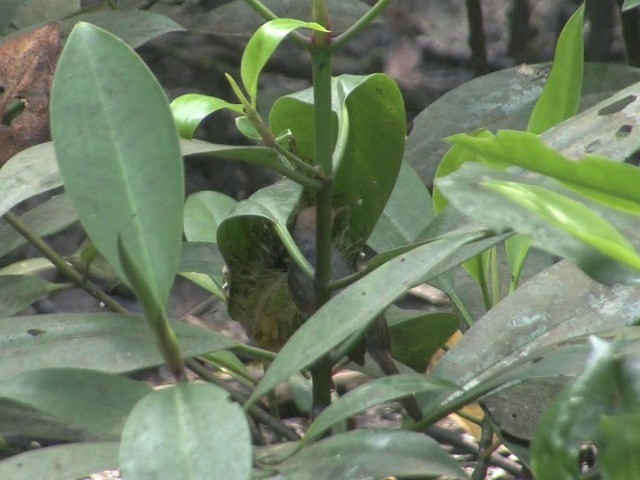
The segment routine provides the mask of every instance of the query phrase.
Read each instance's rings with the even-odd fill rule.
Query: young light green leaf
[[[640,270],[640,257],[630,242],[610,223],[595,212],[584,205],[570,198],[538,186],[519,183],[494,180],[482,181],[481,185],[498,192],[559,228],[565,231],[605,254],[624,264]]]
[[[228,109],[239,114],[243,114],[243,107],[239,104],[233,104],[216,97],[200,94],[185,94],[173,100],[170,105],[173,116],[177,126],[180,137],[190,140],[193,136],[197,128],[203,119],[209,115],[221,109]]]
[[[241,407],[229,401],[228,394],[220,388],[210,384],[183,383],[163,390],[153,392],[145,397],[135,406],[124,427],[120,449],[120,466],[124,477],[142,480],[197,480],[208,478],[247,480],[251,479],[252,451],[249,427]],[[207,449],[207,455],[203,454],[202,447]]]
[[[640,0],[624,0],[624,2],[622,6],[622,12],[635,8],[639,6],[640,6]]]
[[[314,22],[307,22],[299,20],[282,18],[278,18],[270,21],[261,26],[253,35],[245,48],[241,62],[241,76],[244,87],[248,94],[252,105],[255,106],[257,93],[258,81],[261,72],[267,62],[283,39],[290,33],[299,28],[305,28],[317,31],[328,32],[325,28]]]
[[[633,213],[640,214],[640,193],[636,187],[640,182],[640,169],[630,164],[615,161],[595,155],[590,155],[578,160],[571,159],[543,143],[539,136],[530,133],[507,130],[502,130],[491,138],[477,138],[463,134],[454,136],[447,139],[455,144],[464,146],[473,152],[555,178],[580,193],[610,207]]]
[[[640,415],[637,413],[613,416],[609,415],[600,417],[600,424],[603,446],[598,455],[598,461],[601,469],[608,480],[626,480],[640,477]]]
[[[117,238],[121,237],[126,249],[136,261],[156,300],[163,305],[166,301],[178,266],[182,235],[182,218],[184,190],[183,169],[177,133],[165,94],[147,67],[131,48],[107,32],[89,24],[80,21],[73,30],[62,53],[53,83],[51,106],[51,129],[59,164],[68,194],[72,200],[83,225],[99,250],[121,276],[125,277],[117,249]],[[120,84],[128,87],[114,90]]]
[[[530,117],[527,128],[528,132],[539,134],[573,116],[577,113],[581,94],[584,65],[584,45],[583,36],[584,14],[584,2],[571,17],[563,29],[558,39],[555,56],[550,74]]]

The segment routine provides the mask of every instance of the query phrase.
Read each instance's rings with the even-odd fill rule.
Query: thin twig
[[[360,33],[379,16],[384,9],[389,5],[391,0],[379,0],[376,4],[371,7],[368,11],[346,30],[341,34],[335,37],[332,43],[332,48],[334,51],[340,48],[347,43],[354,37]]]
[[[209,370],[194,359],[186,359],[186,366],[193,371],[199,376],[208,382],[212,383],[223,388],[230,394],[231,398],[240,403],[245,403],[247,399],[245,395],[228,385],[223,381],[218,378]],[[258,407],[254,405],[249,408],[249,414],[253,416],[256,420],[266,425],[286,439],[290,441],[295,441],[300,440],[300,436],[281,422]]]
[[[471,62],[477,75],[481,75],[488,72],[488,66],[486,44],[486,39],[484,31],[484,26],[481,2],[480,0],[466,0],[466,4],[469,32],[469,43],[472,54]]]
[[[60,271],[60,273],[73,283],[87,292],[111,310],[117,313],[129,313],[128,311],[91,281],[87,279],[67,262],[52,248],[34,231],[14,213],[9,212],[4,215],[5,220],[17,231],[22,235],[46,258]]]

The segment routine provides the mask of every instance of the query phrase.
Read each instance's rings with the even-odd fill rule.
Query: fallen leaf
[[[60,30],[57,22],[51,22],[24,35],[13,37],[0,45],[0,166],[17,153],[29,147],[49,140],[48,112],[51,83],[61,48]]]

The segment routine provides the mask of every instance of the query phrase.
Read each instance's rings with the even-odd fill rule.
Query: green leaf
[[[217,231],[220,224],[236,206],[237,201],[227,195],[218,192],[210,191],[201,191],[189,195],[185,203],[184,220],[184,230],[186,239],[191,242],[208,242],[217,243]]]
[[[298,480],[347,480],[357,478],[384,478],[388,477],[417,478],[446,476],[452,478],[468,478],[456,460],[452,457],[435,441],[423,434],[398,430],[371,429],[344,433],[323,440],[300,451],[277,466],[278,470],[287,478],[294,478]]]
[[[0,8],[3,14],[0,18],[0,33],[4,33],[7,28],[10,27],[14,19],[19,12],[24,3],[25,3],[29,0],[2,0],[0,3]]]
[[[125,420],[136,403],[152,389],[145,384],[125,377],[86,369],[50,368],[30,371],[0,380],[0,429],[4,435],[53,440],[78,441],[83,440],[118,440]]]
[[[25,223],[34,231],[44,237],[58,232],[66,228],[79,219],[72,204],[67,195],[61,194],[55,196],[30,210],[20,216],[20,220]],[[8,224],[0,226],[0,257],[27,243],[26,239]]]
[[[16,480],[68,480],[72,478],[83,478],[90,474],[110,469],[116,469],[118,465],[118,455],[119,442],[88,442],[86,443],[75,443],[31,450],[0,461],[0,478]]]
[[[407,162],[403,162],[395,185],[385,207],[367,241],[368,245],[376,251],[381,252],[402,246],[413,242],[421,232],[433,218],[433,211],[429,206],[431,202],[431,197],[428,190],[415,171]],[[416,211],[422,214],[416,215]]]
[[[624,0],[621,11],[624,12],[631,9],[635,8],[640,5],[640,0]]]
[[[407,140],[405,157],[416,169],[426,184],[431,186],[440,161],[450,147],[443,139],[455,134],[485,129],[495,132],[501,129],[525,130],[533,107],[542,90],[549,71],[549,64],[524,65],[476,78],[447,93],[431,104],[416,117],[413,128]],[[638,143],[637,128],[623,141],[615,135],[625,125],[638,125],[638,119],[625,112],[615,118],[599,115],[597,108],[586,112],[557,131],[551,131],[544,136],[548,144],[562,150],[578,152],[577,156],[592,153],[614,157],[620,160],[632,155]],[[597,63],[587,63],[585,67],[580,111],[611,97],[621,99],[631,95],[639,96],[639,86],[628,87],[640,80],[640,70],[634,67]],[[600,105],[612,103],[610,98]]]
[[[161,480],[217,478],[247,480],[251,478],[252,453],[250,432],[243,410],[239,405],[230,402],[225,391],[213,385],[192,383],[178,385],[149,394],[138,403],[127,420],[122,436],[120,448],[120,466],[124,477],[146,480]],[[207,449],[207,455],[203,454],[203,448]]]
[[[583,39],[584,17],[584,2],[576,11],[567,22],[558,39],[555,56],[550,74],[543,90],[532,112],[527,128],[528,132],[539,134],[573,116],[577,113],[580,99],[584,66],[584,43]]]
[[[239,203],[233,213],[223,221],[218,230],[218,244],[229,270],[228,282],[229,290],[228,310],[233,319],[241,323],[249,336],[260,345],[270,348],[279,348],[298,327],[301,321],[296,308],[289,296],[284,261],[286,255],[285,246],[290,253],[298,250],[287,228],[288,218],[296,208],[302,193],[301,187],[293,182],[285,180],[258,191],[248,199]]]
[[[183,242],[182,254],[179,266],[180,275],[212,293],[224,301],[227,301],[222,286],[224,282],[223,274],[224,260],[216,244],[207,242]]]
[[[107,10],[78,15],[62,21],[62,30],[68,33],[80,21],[92,24],[109,32],[123,41],[133,48],[137,48],[152,39],[169,32],[183,31],[186,29],[167,16],[152,12],[132,9],[125,10]]]
[[[143,62],[128,46],[107,32],[81,21],[73,30],[62,53],[52,87],[51,114],[51,128],[60,167],[67,191],[75,206],[83,225],[100,251],[122,277],[124,272],[118,255],[117,238],[121,237],[125,247],[138,264],[159,304],[166,303],[179,260],[182,231],[183,191],[183,169],[176,130],[164,92]],[[127,86],[114,91],[115,86]]]
[[[462,145],[473,152],[555,178],[579,193],[608,206],[640,215],[640,194],[635,186],[640,180],[640,170],[635,166],[594,155],[588,155],[578,160],[574,160],[544,144],[540,137],[529,133],[505,130],[490,138],[476,138],[463,135],[457,135],[448,139],[457,145]]]
[[[509,199],[521,205],[531,212],[603,253],[620,262],[640,270],[640,257],[632,245],[613,225],[584,205],[570,198],[538,186],[498,180],[484,180],[481,185],[500,193]]]
[[[22,28],[50,21],[58,20],[74,13],[80,9],[80,0],[28,0],[22,7],[12,22],[19,28]]]
[[[600,427],[603,444],[602,450],[598,452],[598,460],[600,468],[608,480],[625,480],[640,477],[640,434],[640,414],[629,415],[604,416],[600,417]]]
[[[40,298],[59,289],[68,288],[70,284],[54,284],[35,276],[21,275],[0,275],[0,317],[9,317],[23,310]]]
[[[249,401],[250,404],[299,371],[312,364],[349,337],[364,328],[394,300],[407,290],[416,284],[440,273],[439,265],[460,246],[478,237],[476,232],[434,241],[393,259],[378,268],[359,281],[341,291],[320,309],[299,328],[284,346],[254,391]]]
[[[450,388],[450,385],[444,385],[436,380],[427,380],[424,375],[415,373],[406,373],[382,377],[368,382],[340,397],[318,415],[309,427],[300,443],[300,447],[317,439],[324,432],[335,424],[371,407],[390,401],[427,391],[436,390],[441,390],[446,387]]]
[[[608,208],[583,198],[553,180],[546,177],[495,171],[477,164],[466,164],[455,173],[439,180],[439,186],[454,206],[467,215],[498,231],[510,230],[531,236],[533,245],[546,251],[569,259],[598,281],[606,283],[637,283],[638,271],[618,261],[634,263],[635,253],[629,249],[629,243],[636,249],[640,248],[640,238],[635,234],[640,217]],[[533,213],[528,207],[540,210],[544,205],[526,205],[513,201],[504,202],[509,198],[484,184],[488,181],[510,182],[537,188],[541,187],[554,193],[533,194],[535,201],[548,200],[554,208],[542,215]],[[590,230],[592,223],[603,226],[607,223],[611,224],[603,234],[605,238],[598,237],[599,232]],[[577,215],[575,221],[566,216],[557,208],[570,208],[573,215]],[[610,241],[621,235],[626,240],[617,246]],[[560,226],[561,220],[571,227]],[[615,250],[609,250],[610,245],[614,246]],[[616,235],[615,229],[622,233]]]
[[[532,469],[538,478],[555,478],[559,480],[573,480],[580,477],[579,462],[579,449],[582,442],[591,439],[596,439],[598,435],[600,415],[606,412],[610,403],[610,397],[613,389],[615,362],[612,357],[614,349],[610,344],[593,337],[592,342],[592,351],[584,370],[553,404],[545,414],[540,423],[532,445],[533,456]]]
[[[261,72],[267,62],[283,39],[290,33],[299,28],[305,28],[317,31],[328,32],[325,28],[314,22],[306,22],[294,19],[279,18],[270,21],[261,26],[251,37],[244,51],[241,62],[241,76],[244,87],[249,95],[252,105],[255,105],[257,93],[258,81]]]
[[[178,127],[178,132],[181,137],[190,140],[193,136],[197,128],[203,119],[209,115],[221,109],[229,109],[237,113],[242,114],[243,110],[242,104],[233,104],[219,98],[201,94],[186,94],[174,99],[171,103],[171,107],[172,113]]]
[[[417,310],[403,310],[396,308],[391,308],[384,314],[389,326],[389,332],[391,344],[391,354],[397,360],[419,372],[425,372],[430,359],[459,328],[459,319],[457,315],[450,313],[427,313]]]
[[[162,364],[162,358],[155,347],[153,337],[144,318],[139,315],[119,315],[107,313],[65,313],[59,314],[13,317],[0,319],[0,378],[36,368],[55,367],[87,368],[114,373],[128,372]],[[172,327],[178,338],[185,356],[189,357],[217,350],[232,348],[238,344],[235,340],[215,331],[198,327],[177,321],[171,321]]]
[[[55,158],[52,154],[52,144],[48,142],[34,146],[22,151],[7,161],[0,170],[0,189],[3,193],[0,199],[0,214],[4,214],[19,203],[38,194],[54,189],[62,185],[62,181]]]

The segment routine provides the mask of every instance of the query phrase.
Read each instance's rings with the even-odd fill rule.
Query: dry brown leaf
[[[33,145],[47,141],[50,137],[48,115],[51,83],[61,48],[60,29],[58,23],[51,22],[24,35],[12,38],[0,45],[0,166],[17,153]],[[22,104],[22,111],[14,116],[10,111],[17,105],[16,101]]]

